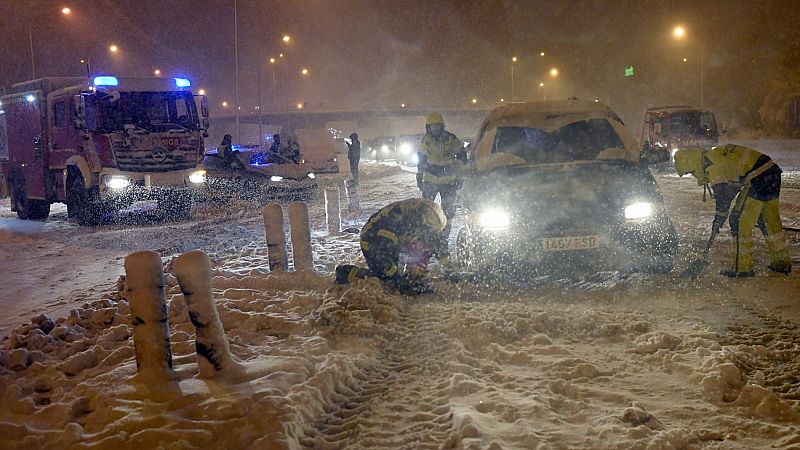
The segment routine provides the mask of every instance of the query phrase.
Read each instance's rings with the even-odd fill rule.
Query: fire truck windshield
[[[190,92],[179,91],[175,92],[119,92],[119,98],[115,95],[103,95],[98,99],[99,113],[97,127],[100,132],[114,132],[124,130],[127,125],[132,125],[137,128],[152,132],[157,132],[199,130],[199,121],[193,97]]]
[[[697,111],[682,111],[669,114],[669,125],[670,135],[701,135],[712,134],[716,132],[716,125],[713,113]]]

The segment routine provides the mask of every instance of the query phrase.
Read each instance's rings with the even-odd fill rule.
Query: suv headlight
[[[197,184],[204,183],[206,180],[206,171],[204,170],[198,170],[189,175],[188,179],[192,183]]]
[[[105,183],[108,188],[112,190],[121,190],[126,188],[131,185],[131,179],[125,176],[114,175],[112,176],[107,176],[105,179]]]
[[[646,202],[639,202],[628,205],[624,210],[625,220],[635,221],[647,219],[653,215],[654,211],[652,203]]]
[[[492,230],[500,230],[508,228],[510,224],[510,216],[505,212],[498,209],[489,209],[481,213],[479,217],[479,223],[482,228]]]

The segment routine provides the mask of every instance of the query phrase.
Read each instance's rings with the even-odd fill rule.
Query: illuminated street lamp
[[[227,101],[223,101],[222,103],[222,107],[225,108],[229,107],[228,106],[228,102]]]
[[[72,11],[71,10],[69,7],[64,7],[61,9],[61,13],[64,15],[70,15]]]
[[[552,68],[549,73],[551,77],[555,77],[558,76],[559,72],[557,68]]]
[[[511,95],[510,100],[512,104],[514,100],[515,89],[514,68],[516,61],[517,63],[517,58],[518,57],[514,56],[511,59],[512,63],[511,64]]]
[[[545,87],[544,83],[540,81],[539,86],[542,96],[542,101],[546,100],[546,96],[544,87]]]
[[[28,21],[29,41],[30,54],[31,62],[31,75],[32,79],[36,79],[35,62],[34,50],[33,37],[33,29],[34,21]],[[63,16],[67,16],[71,15],[72,11],[70,8],[65,6],[60,11]]]
[[[704,106],[704,45],[701,40],[698,44],[700,48],[700,107],[703,108]],[[673,34],[674,38],[680,41],[684,40],[687,36],[687,31],[683,26],[677,25],[673,30]],[[684,58],[684,62],[688,62],[686,58]]]
[[[545,53],[544,52],[540,52],[540,56],[543,57],[545,56]]]
[[[110,52],[115,54],[118,53],[119,49],[117,45],[113,44],[112,43],[109,47],[109,50]]]
[[[309,73],[308,69],[304,68],[301,70],[301,74],[304,75],[308,75]]]
[[[301,103],[297,103],[296,107],[298,108],[296,109],[301,109],[303,108],[303,104]]]
[[[199,89],[198,94],[201,95],[206,95],[206,91],[203,89]]]
[[[474,98],[470,101],[474,104],[478,103],[477,102],[477,99],[475,98]]]
[[[401,103],[401,108],[405,108],[406,106],[406,104],[405,103]]]
[[[285,34],[282,38],[282,41],[285,43],[289,43],[291,39],[290,36],[286,35]]]
[[[161,73],[160,69],[155,69],[154,71],[154,75],[158,77],[159,75],[160,77]]]

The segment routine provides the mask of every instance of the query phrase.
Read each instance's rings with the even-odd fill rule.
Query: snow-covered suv
[[[467,214],[466,224],[458,232],[456,243],[456,259],[465,269],[518,270],[523,273],[584,270],[671,271],[677,247],[677,239],[673,224],[665,213],[662,196],[638,146],[614,111],[600,103],[575,100],[564,100],[507,105],[490,111],[480,130],[471,165],[463,186],[462,195]]]

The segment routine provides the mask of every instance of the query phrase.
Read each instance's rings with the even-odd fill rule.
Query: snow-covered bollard
[[[151,251],[140,251],[128,255],[125,260],[126,282],[131,311],[136,362],[138,373],[167,378],[172,369],[172,357],[170,337],[167,316],[167,308],[164,290],[164,278],[161,258],[158,253]]]
[[[181,255],[172,262],[173,272],[177,279],[188,307],[189,315],[196,331],[196,346],[199,374],[200,378],[213,378],[222,375],[239,375],[244,371],[243,367],[232,355],[214,302],[211,281],[211,265],[210,260],[206,254],[198,249]]]
[[[356,212],[360,210],[360,206],[356,182],[349,179],[344,181],[346,195],[348,199],[348,212]]]
[[[285,272],[288,266],[288,260],[282,208],[280,204],[273,203],[264,207],[263,212],[267,244],[270,271],[274,272],[278,271]]]
[[[339,194],[339,189],[337,185],[335,188],[327,189],[324,191],[325,197],[326,218],[328,235],[335,235],[341,233],[341,216]]]
[[[309,215],[307,203],[302,202],[294,202],[289,205],[288,209],[291,232],[291,238],[294,266],[296,271],[314,271],[309,220]]]

